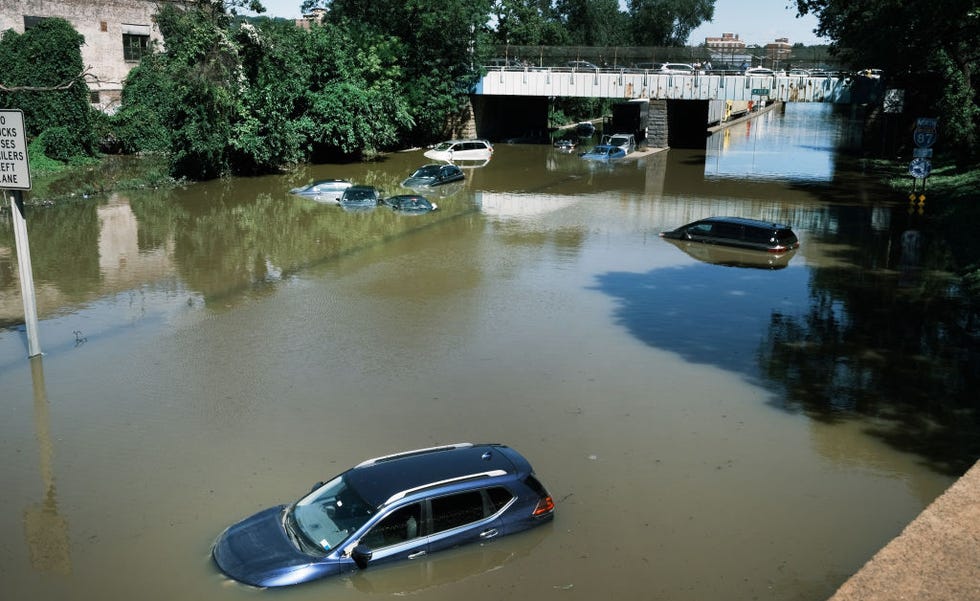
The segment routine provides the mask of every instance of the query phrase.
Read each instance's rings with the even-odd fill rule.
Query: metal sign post
[[[19,110],[0,110],[0,189],[11,190],[10,202],[22,295],[24,307],[25,323],[28,337],[29,357],[33,357],[41,354],[38,336],[38,324],[32,268],[22,194],[22,190],[30,190],[31,186],[23,113]]]

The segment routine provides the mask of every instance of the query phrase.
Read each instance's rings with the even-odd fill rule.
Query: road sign
[[[752,95],[767,96],[770,94],[770,89],[764,88],[760,88],[756,89],[752,89],[751,92]]]
[[[933,148],[923,148],[919,147],[912,150],[914,158],[931,158],[933,155]]]
[[[31,190],[30,174],[26,138],[24,127],[23,112],[19,110],[0,110],[0,188],[4,189],[25,190]]]
[[[930,147],[936,142],[938,119],[934,118],[918,118],[913,133],[913,138],[916,145],[921,148],[926,148]]]
[[[910,162],[909,169],[909,174],[918,179],[923,179],[927,177],[931,171],[931,161],[926,158],[915,158]]]

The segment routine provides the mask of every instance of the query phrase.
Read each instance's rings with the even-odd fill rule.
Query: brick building
[[[95,79],[88,82],[94,106],[106,112],[113,112],[119,104],[123,82],[129,72],[149,48],[151,41],[163,41],[153,18],[160,5],[167,3],[184,4],[184,0],[0,0],[0,31],[12,30],[22,33],[44,18],[56,17],[66,19],[85,39],[81,48],[82,60]]]
[[[751,65],[753,57],[746,50],[746,43],[740,39],[738,34],[725,32],[721,37],[705,37],[705,47],[709,54],[713,67],[734,69],[744,65]]]

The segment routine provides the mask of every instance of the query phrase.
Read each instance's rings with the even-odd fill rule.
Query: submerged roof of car
[[[481,479],[515,473],[519,471],[530,471],[530,466],[517,452],[503,445],[459,443],[452,445],[417,450],[366,460],[344,474],[347,482],[356,489],[369,505],[379,507],[400,493],[408,493],[439,483],[462,482],[469,479]]]
[[[712,217],[699,220],[702,222],[723,222],[732,223],[754,227],[778,229],[790,229],[788,225],[773,222],[742,217]]]

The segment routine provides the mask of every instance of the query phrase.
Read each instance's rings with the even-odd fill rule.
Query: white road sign
[[[30,190],[31,186],[26,137],[24,126],[23,112],[19,110],[0,110],[0,189],[7,189]]]

